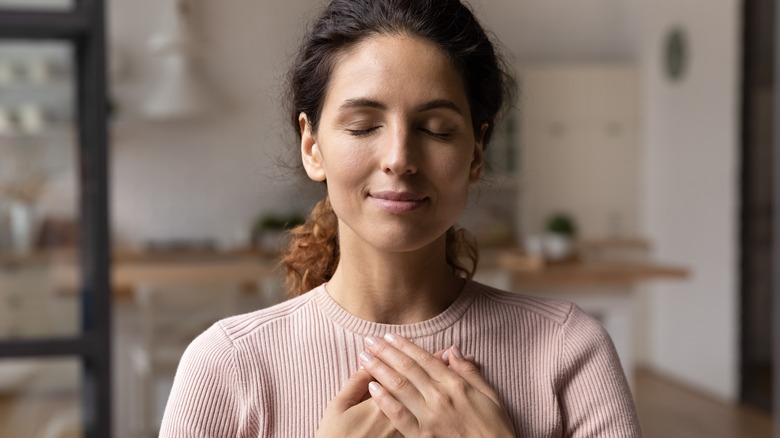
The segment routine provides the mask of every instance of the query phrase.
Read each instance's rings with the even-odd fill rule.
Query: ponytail
[[[338,237],[338,220],[327,196],[314,206],[305,223],[292,229],[289,233],[290,242],[287,248],[283,253],[280,264],[285,272],[288,297],[294,297],[300,295],[329,280],[333,275],[338,264],[340,256]]]
[[[477,242],[475,236],[463,228],[457,228],[453,226],[446,231],[446,261],[453,271],[456,276],[468,279],[472,279],[476,271],[479,258]]]
[[[280,261],[280,265],[286,273],[287,296],[291,298],[302,294],[330,280],[334,274],[340,258],[340,252],[338,238],[338,220],[327,196],[314,206],[305,223],[289,231],[290,242]],[[476,271],[478,259],[478,252],[476,240],[467,230],[452,227],[446,233],[446,261],[456,275],[462,278],[471,279]]]

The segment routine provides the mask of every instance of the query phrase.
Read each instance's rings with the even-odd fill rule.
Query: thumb
[[[331,404],[333,408],[339,412],[343,412],[363,401],[368,393],[368,384],[375,379],[364,369],[362,368],[350,376]]]
[[[453,346],[448,351],[449,367],[452,370],[467,382],[486,396],[499,406],[502,406],[499,396],[486,380],[482,376],[479,368],[473,361],[468,358],[464,357],[460,350],[457,346]]]

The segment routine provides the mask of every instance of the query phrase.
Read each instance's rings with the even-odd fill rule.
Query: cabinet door
[[[11,339],[35,339],[75,337],[79,331],[79,322],[78,295],[71,293],[67,293],[59,289],[51,268],[42,264],[37,265],[21,267],[0,272],[0,338]]]
[[[635,68],[628,66],[545,66],[525,68],[520,71],[521,95],[521,126],[520,133],[523,188],[520,211],[524,235],[542,232],[547,219],[552,213],[565,212],[573,215],[583,236],[599,238],[632,235],[636,232],[637,186],[637,82]]]

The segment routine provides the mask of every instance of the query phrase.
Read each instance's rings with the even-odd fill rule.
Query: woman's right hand
[[[316,438],[339,437],[363,437],[367,436],[379,438],[390,437],[404,437],[396,429],[385,415],[368,394],[368,384],[375,379],[367,371],[362,368],[351,376],[336,396],[328,405],[319,426]]]

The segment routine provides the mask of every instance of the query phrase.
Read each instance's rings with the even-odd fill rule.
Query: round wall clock
[[[689,49],[686,34],[681,27],[674,27],[666,33],[664,44],[664,69],[667,77],[673,81],[680,81],[684,76],[688,66]]]

